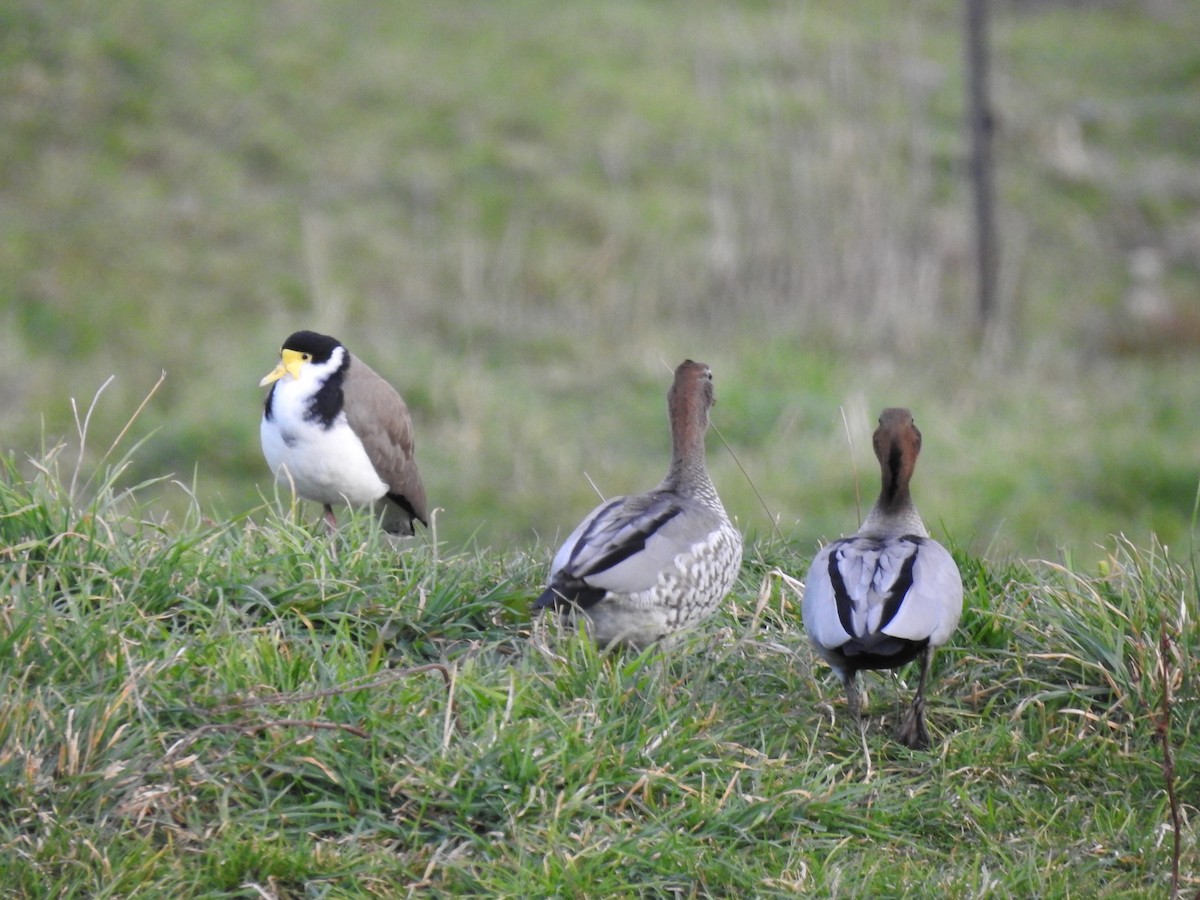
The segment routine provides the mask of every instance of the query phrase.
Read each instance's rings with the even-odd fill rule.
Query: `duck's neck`
[[[927,538],[928,532],[911,498],[906,495],[903,503],[898,505],[884,504],[882,495],[875,503],[859,530],[859,534],[888,536],[913,535]]]
[[[684,495],[717,498],[708,472],[706,463],[705,434],[707,427],[707,405],[704,396],[698,392],[674,391],[670,399],[669,411],[672,441],[672,457],[669,469],[660,487]]]
[[[915,458],[898,442],[892,442],[880,456],[881,474],[881,491],[861,528],[859,533],[890,534],[914,534],[920,536],[929,536],[911,497],[909,483],[915,464]]]

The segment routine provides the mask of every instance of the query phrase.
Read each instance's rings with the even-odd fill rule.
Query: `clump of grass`
[[[1156,543],[1141,549],[1121,536],[1095,576],[1087,576],[1062,564],[1043,563],[1048,572],[1038,591],[1031,594],[1024,613],[1037,629],[1036,636],[1023,627],[1019,641],[1031,651],[1053,645],[1056,653],[1026,652],[1025,657],[1033,663],[1028,675],[1045,679],[1046,689],[1031,697],[1031,702],[1066,701],[1080,717],[1113,729],[1144,720],[1148,711],[1156,707],[1163,688],[1160,635],[1167,634],[1178,651],[1181,671],[1189,674],[1195,669],[1191,655],[1199,637],[1195,607],[1196,583],[1190,572],[1171,562],[1166,548]],[[1180,687],[1194,692],[1194,676],[1187,674]]]

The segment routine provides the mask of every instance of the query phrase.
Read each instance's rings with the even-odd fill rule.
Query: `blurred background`
[[[597,500],[589,479],[607,495],[650,488],[668,463],[665,399],[672,366],[689,356],[713,365],[718,397],[708,456],[725,504],[752,537],[778,530],[802,553],[855,527],[879,488],[869,437],[881,407],[910,405],[926,438],[913,492],[934,533],[978,554],[1099,560],[1112,533],[1191,549],[1200,465],[1200,4],[1187,0],[991,3],[1000,264],[996,316],[981,335],[975,310],[961,3],[954,1],[527,0],[438,2],[135,0],[7,0],[0,12],[0,448],[25,462],[73,431],[71,399],[86,407],[107,376],[116,375],[96,406],[89,445],[102,452],[165,370],[166,378],[131,432],[143,439],[129,481],[172,472],[214,517],[254,514],[274,493],[257,443],[263,376],[289,332],[307,327],[335,334],[404,394],[418,427],[418,458],[445,543],[548,551]],[[187,503],[184,490],[164,482],[151,503],[169,517]]]

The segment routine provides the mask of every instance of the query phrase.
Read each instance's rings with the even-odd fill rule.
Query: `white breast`
[[[339,415],[330,428],[304,419],[303,412],[307,405],[305,386],[288,378],[277,382],[272,405],[272,420],[262,419],[260,437],[264,456],[278,483],[285,486],[294,485],[296,492],[306,498],[325,504],[349,503],[358,506],[373,502],[385,495],[389,487],[381,480],[358,438],[347,423],[344,413]]]

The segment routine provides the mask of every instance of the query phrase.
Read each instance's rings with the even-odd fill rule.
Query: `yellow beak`
[[[284,348],[281,352],[281,359],[279,364],[268,374],[260,380],[259,386],[266,386],[289,374],[294,378],[299,379],[302,367],[304,363],[303,355],[297,351]]]

